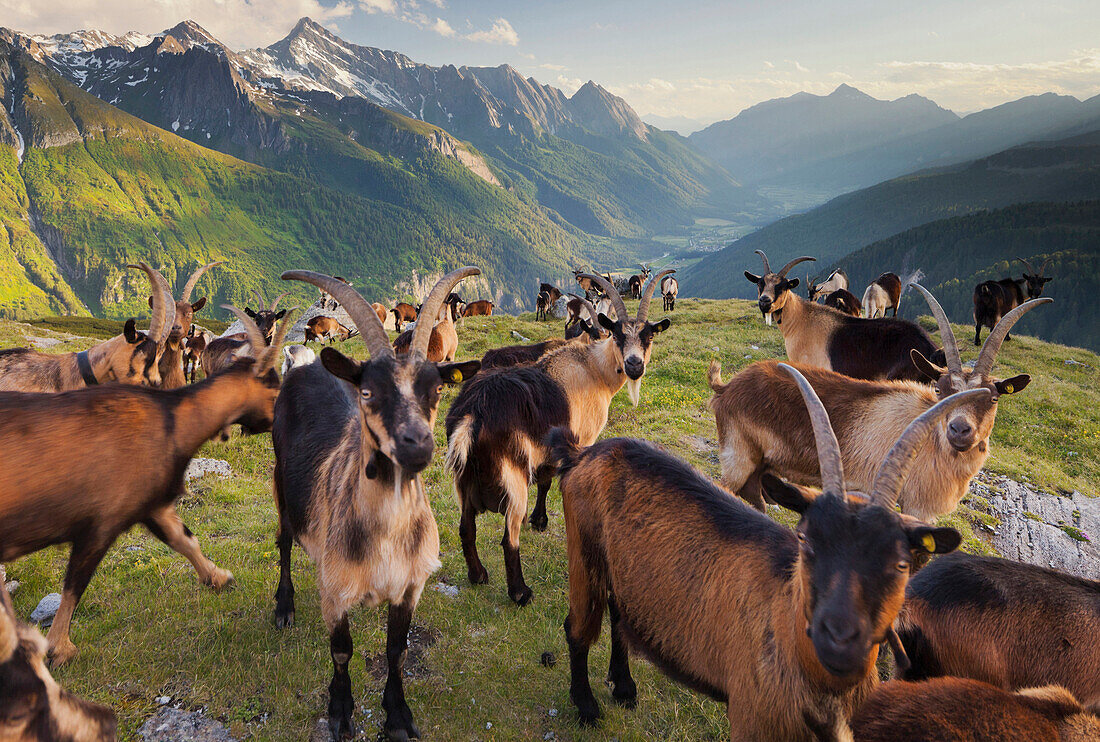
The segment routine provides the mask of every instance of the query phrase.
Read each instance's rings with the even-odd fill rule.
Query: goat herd
[[[613,702],[631,708],[637,700],[627,647],[643,653],[671,677],[726,704],[733,740],[1100,740],[1100,586],[1049,569],[958,553],[959,533],[929,522],[955,509],[987,457],[999,399],[1025,389],[1029,375],[999,379],[991,374],[998,351],[1019,318],[1042,303],[1043,272],[975,290],[975,319],[992,327],[975,364],[966,369],[946,314],[931,294],[916,283],[940,329],[941,349],[919,325],[897,318],[861,318],[840,272],[799,298],[787,274],[802,257],[774,272],[763,252],[764,273],[744,275],[758,287],[758,306],[767,323],[778,322],[790,362],[755,362],[723,384],[717,362],[709,370],[724,487],[651,443],[621,437],[598,442],[613,397],[624,385],[636,405],[654,341],[671,323],[648,320],[656,288],[673,311],[679,286],[669,269],[614,285],[609,275],[574,272],[585,297],[570,295],[566,338],[491,350],[480,360],[455,362],[459,316],[492,313],[491,302],[463,303],[452,290],[479,269],[465,266],[439,280],[420,307],[371,305],[345,280],[307,271],[288,271],[282,279],[310,283],[349,314],[354,328],[317,323],[309,340],[361,336],[371,358],[359,362],[326,345],[318,355],[290,353],[281,381],[275,368],[291,317],[261,296],[258,310],[231,308],[245,331],[192,346],[193,288],[210,263],[189,278],[178,302],[160,272],[140,263],[153,288],[148,332],[127,321],[123,334],[80,353],[47,356],[25,348],[0,351],[0,446],[10,463],[0,474],[0,561],[9,561],[54,544],[72,544],[60,608],[46,638],[18,621],[0,580],[0,739],[93,740],[114,738],[114,714],[59,690],[43,663],[63,664],[78,651],[68,636],[71,618],[86,585],[115,539],[138,522],[190,561],[204,584],[221,589],[234,577],[209,561],[175,510],[187,464],[204,442],[238,424],[246,434],[272,431],[280,574],[275,595],[275,625],[293,625],[292,544],[297,543],[316,565],[322,617],[330,634],[329,727],[337,740],[354,736],[349,608],[388,604],[383,733],[393,741],[420,737],[401,680],[410,624],[427,578],[441,565],[436,521],[420,475],[433,459],[436,412],[445,385],[462,385],[446,416],[446,459],[460,510],[459,534],[471,584],[489,580],[476,545],[476,516],[489,510],[503,515],[507,595],[521,606],[534,597],[523,576],[519,543],[531,483],[538,485],[531,528],[547,528],[546,497],[554,476],[560,477],[568,556],[569,608],[564,627],[570,662],[570,696],[584,725],[596,724],[601,712],[589,680],[588,653],[609,613],[611,656],[607,678]],[[901,282],[887,273],[863,295],[870,317],[898,305]],[[801,515],[793,532],[763,514],[769,501]],[[882,646],[892,649],[895,680],[880,684],[876,663]],[[539,319],[549,314],[562,292],[544,283],[536,301]],[[199,357],[206,379],[188,386],[183,372],[187,352]],[[383,326],[391,310],[400,336],[392,344]],[[621,294],[639,298],[633,316]]]

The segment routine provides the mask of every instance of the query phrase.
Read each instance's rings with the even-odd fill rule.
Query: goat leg
[[[220,590],[233,582],[234,578],[231,572],[218,567],[208,558],[203,553],[196,538],[182,521],[175,509],[174,504],[169,504],[155,511],[144,521],[144,525],[159,539],[187,559],[195,568],[200,580],[203,584],[216,590]]]
[[[464,501],[462,505],[462,512],[459,527],[459,534],[468,571],[468,578],[471,584],[484,584],[488,582],[488,574],[479,557],[476,542],[476,536],[477,532],[476,521],[477,514],[473,506]]]
[[[290,530],[285,523],[280,523],[279,532],[276,538],[276,542],[279,552],[280,577],[275,597],[276,602],[275,613],[276,628],[288,628],[293,626],[295,614],[294,589],[291,574],[291,555],[293,540]]]
[[[388,668],[387,679],[383,695],[382,704],[386,714],[384,732],[387,739],[396,742],[406,742],[420,737],[420,732],[414,722],[412,713],[406,701],[403,684],[404,665],[407,653],[408,636],[416,603],[416,598],[407,596],[400,604],[391,604],[388,611],[386,655]]]
[[[546,510],[546,501],[547,495],[552,483],[553,475],[553,471],[548,472],[541,470],[536,472],[537,490],[536,504],[530,515],[529,521],[533,530],[541,532],[546,530],[548,525],[548,520]]]
[[[71,640],[69,634],[72,616],[91,578],[115,538],[93,536],[73,542],[65,579],[61,603],[47,636],[48,650],[51,667],[55,668],[65,663],[77,654],[78,650]]]
[[[533,597],[533,592],[526,583],[523,576],[519,548],[519,541],[522,524],[526,514],[526,502],[521,505],[513,503],[508,509],[505,515],[506,521],[505,533],[502,539],[507,583],[509,596],[515,603],[521,606],[527,605]]]
[[[563,624],[569,653],[570,667],[570,699],[577,708],[580,724],[584,726],[594,726],[601,715],[599,705],[593,694],[588,673],[588,658],[590,644],[583,639],[574,636],[572,628],[572,610]]]
[[[610,626],[611,655],[607,680],[612,690],[612,696],[616,703],[625,708],[633,709],[636,705],[637,688],[630,671],[628,649],[622,631],[621,616],[612,593],[608,599],[608,611]]]
[[[328,722],[331,735],[334,740],[352,739],[355,735],[352,719],[354,704],[348,670],[348,665],[353,654],[353,645],[346,610],[337,617],[328,615],[333,607],[323,600],[322,610],[330,630],[330,652],[333,663],[334,672],[329,688]]]

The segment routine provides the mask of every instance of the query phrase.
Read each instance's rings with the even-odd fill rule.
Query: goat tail
[[[467,415],[460,420],[448,438],[448,446],[445,461],[445,468],[450,470],[457,479],[466,468],[469,452],[473,446],[475,438],[475,422],[473,416]]]
[[[549,461],[557,465],[559,476],[563,476],[575,466],[582,449],[576,436],[568,427],[555,427],[549,431],[544,442],[549,452]]]
[[[721,375],[721,362],[714,358],[710,363],[707,374],[707,378],[710,386],[715,393],[720,393],[725,389],[726,385],[722,382]]]

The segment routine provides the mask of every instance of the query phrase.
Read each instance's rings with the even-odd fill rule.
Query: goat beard
[[[767,326],[771,326],[773,322],[773,318],[771,312],[766,312],[768,313],[764,313],[764,319]]]
[[[626,386],[629,398],[633,406],[636,407],[639,403],[642,378],[640,377],[637,379],[627,379]]]

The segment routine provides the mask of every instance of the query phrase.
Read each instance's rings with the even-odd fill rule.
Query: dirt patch
[[[441,638],[442,634],[439,630],[422,626],[414,623],[409,631],[408,649],[404,669],[405,677],[411,679],[423,679],[430,676],[432,672],[426,661],[428,650]],[[369,673],[376,681],[381,682],[386,679],[388,670],[385,649],[366,658],[366,668]]]

